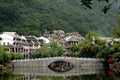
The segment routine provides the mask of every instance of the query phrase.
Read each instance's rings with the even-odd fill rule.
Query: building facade
[[[18,33],[14,32],[4,32],[0,33],[0,44],[4,46],[4,47],[8,49],[9,52],[18,53],[20,53],[24,55],[26,57],[24,58],[29,58],[29,55],[32,53],[37,53],[41,48],[43,43],[47,43],[46,44],[53,40],[57,41],[60,45],[64,47],[64,51],[65,49],[66,51],[70,49],[73,45],[75,45],[79,42],[85,39],[77,32],[67,33],[63,32],[65,31],[59,30],[56,30],[52,31],[48,31],[44,33],[41,37],[31,36],[20,36]]]
[[[23,54],[25,58],[28,58],[29,56],[29,54],[37,52],[41,47],[41,43],[43,42],[42,38],[41,40],[38,38],[34,36],[21,36],[19,35],[15,32],[3,32],[1,33],[0,34],[0,44],[4,46],[9,52],[15,53],[19,53]]]

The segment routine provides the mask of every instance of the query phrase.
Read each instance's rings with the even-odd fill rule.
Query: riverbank
[[[12,71],[12,62],[10,60],[9,62],[4,64],[5,65],[1,64],[0,65],[0,74],[7,73],[13,72]]]

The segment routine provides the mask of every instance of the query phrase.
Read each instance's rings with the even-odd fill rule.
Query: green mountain
[[[76,31],[83,35],[84,35],[90,31],[93,30],[98,32],[103,36],[107,36],[111,34],[111,29],[116,26],[116,20],[118,11],[116,7],[114,5],[107,14],[105,14],[102,12],[101,11],[103,4],[95,3],[97,5],[93,5],[93,9],[85,9],[85,7],[83,6],[81,6],[81,4],[80,0],[0,0],[0,32],[5,31],[15,31],[23,35],[34,35],[38,36],[45,30],[52,31],[50,30],[59,29],[63,30],[66,32],[71,32]]]

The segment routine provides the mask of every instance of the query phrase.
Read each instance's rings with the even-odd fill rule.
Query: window
[[[6,44],[9,45],[9,42]]]
[[[15,42],[12,44],[15,45]]]
[[[12,39],[15,40],[15,38]]]
[[[5,45],[5,42],[2,44]]]
[[[0,38],[1,41],[3,39],[1,38]]]
[[[18,45],[18,43],[15,44]]]

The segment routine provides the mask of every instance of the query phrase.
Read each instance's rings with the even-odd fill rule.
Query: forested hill
[[[94,30],[100,33],[100,34],[104,36],[109,35],[112,28],[116,26],[117,9],[113,6],[113,10],[112,8],[107,14],[105,14],[100,10],[101,4],[96,3],[91,10],[87,9],[86,9],[82,6],[81,5],[80,0],[0,0],[0,32],[5,31],[15,31],[23,35],[35,35],[37,36],[45,30],[49,30],[50,31],[56,29],[60,29],[65,31],[66,32],[71,32],[76,31],[83,35],[84,35],[89,32],[89,31]]]

